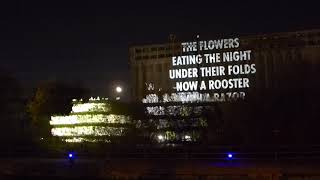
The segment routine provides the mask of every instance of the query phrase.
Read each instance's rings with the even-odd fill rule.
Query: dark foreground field
[[[278,161],[274,160],[258,162],[238,159],[228,160],[182,159],[153,158],[135,159],[126,159],[116,158],[112,159],[90,158],[84,158],[78,157],[72,165],[67,159],[31,158],[2,158],[0,161],[0,179],[30,179],[34,180],[43,179],[123,179],[196,179],[243,180],[283,180],[292,180],[305,179],[320,180],[320,164],[317,159],[311,160],[294,160]]]

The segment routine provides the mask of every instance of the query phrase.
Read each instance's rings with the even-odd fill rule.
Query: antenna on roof
[[[170,48],[172,52],[171,52],[173,57],[174,54],[175,56],[175,43],[176,35],[174,34],[170,34],[169,37],[170,45],[171,47]]]
[[[169,40],[172,42],[174,42],[176,38],[176,35],[174,34],[170,34],[169,36]]]

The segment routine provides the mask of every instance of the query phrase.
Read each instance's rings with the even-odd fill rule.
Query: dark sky
[[[213,3],[206,3],[199,1],[181,3],[170,1],[133,1],[129,3],[124,1],[117,3],[106,1],[84,1],[80,0],[76,1],[16,1],[10,0],[5,3],[1,2],[1,18],[0,51],[1,67],[8,69],[28,88],[34,87],[38,82],[50,79],[64,80],[70,82],[81,82],[90,87],[94,95],[108,95],[111,84],[118,83],[129,84],[128,55],[128,46],[131,44],[151,42],[166,42],[170,33],[175,33],[178,39],[193,39],[196,34],[203,36],[226,37],[230,36],[263,33],[320,28],[320,12],[317,4],[306,1],[295,3],[271,1],[257,1],[232,3],[228,1],[212,1]]]

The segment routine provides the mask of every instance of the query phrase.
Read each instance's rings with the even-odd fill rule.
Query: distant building
[[[70,115],[64,116],[51,116],[50,124],[52,128],[51,132],[53,136],[56,136],[67,142],[111,142],[113,137],[117,137],[124,136],[128,129],[128,124],[131,124],[130,117],[123,115],[111,114],[111,106],[107,98],[92,98],[87,102],[83,102],[83,100],[73,100],[73,106]]]
[[[199,42],[206,39],[197,38],[186,41],[179,41],[172,37],[170,42],[155,44],[134,45],[129,48],[129,61],[132,81],[132,97],[134,101],[143,102],[152,122],[157,126],[154,136],[159,142],[170,141],[196,141],[208,138],[217,139],[222,133],[226,134],[224,140],[230,142],[240,142],[259,137],[269,138],[274,136],[273,132],[277,132],[277,138],[288,133],[290,128],[298,138],[303,136],[295,124],[300,123],[305,118],[315,122],[316,116],[314,112],[316,99],[319,89],[319,84],[320,44],[320,30],[301,31],[266,34],[238,37],[241,45],[233,50],[238,51],[251,50],[251,63],[255,64],[256,72],[252,75],[242,74],[242,78],[250,78],[250,87],[243,90],[246,95],[244,102],[253,102],[251,103],[241,103],[232,101],[224,103],[218,99],[212,101],[215,92],[222,92],[218,90],[212,90],[204,95],[199,92],[184,92],[178,93],[175,87],[175,81],[169,77],[169,70],[178,67],[173,67],[172,57],[185,55],[182,45],[183,42]],[[210,52],[218,52],[223,53],[229,49],[218,49]],[[213,79],[231,78],[230,77],[213,77]],[[205,52],[192,52],[197,55]],[[221,39],[221,37],[215,37],[210,39]],[[205,98],[208,102],[202,101]]]
[[[258,70],[255,77],[255,88],[263,91],[284,86],[286,76],[291,76],[290,71],[293,66],[310,65],[319,63],[320,55],[320,30],[306,30],[308,31],[303,31],[276,33],[240,37],[240,49],[248,49],[252,50],[252,54]],[[162,93],[174,92],[173,83],[169,78],[169,71],[172,67],[171,58],[182,54],[181,41],[177,41],[174,37],[171,42],[155,44],[136,45],[129,48],[129,61],[132,81],[132,98],[136,101],[140,101],[149,93],[147,89],[150,84],[152,84],[154,90],[159,91]],[[306,73],[311,73],[315,70],[310,66]],[[306,74],[302,74],[304,77]]]

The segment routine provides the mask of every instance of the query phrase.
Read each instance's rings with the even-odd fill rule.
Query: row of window
[[[315,32],[311,33],[301,33],[293,34],[289,37],[293,38],[297,38],[306,37],[310,39],[317,38],[315,37],[320,37],[320,32]]]
[[[149,52],[164,51],[168,51],[173,50],[173,48],[171,47],[166,47],[162,46],[164,47],[153,47],[149,48],[151,47],[139,48],[135,48],[135,53]],[[175,46],[174,48],[174,50],[179,50],[181,49],[180,44],[179,46]]]
[[[310,33],[304,34],[306,33],[298,34],[300,33],[291,35],[291,37],[291,38],[295,39],[297,38],[302,40],[305,39],[301,37],[306,37],[309,39],[308,42],[305,43],[313,45],[315,44],[319,44],[319,40],[318,40],[320,36],[320,32],[316,32],[318,33]],[[152,47],[136,48],[135,49],[135,53],[149,52],[162,51],[167,51],[172,50],[172,46],[168,45],[164,46],[156,47]],[[272,36],[270,37],[266,36],[265,36],[261,38],[264,39],[286,39],[290,38],[290,37]],[[181,49],[181,45],[179,44],[175,44],[174,47],[175,50],[179,50]]]
[[[160,54],[157,56],[158,55],[144,56],[136,56],[135,58],[136,60],[149,59],[153,59],[164,58],[169,57],[170,58],[174,55],[170,54]]]
[[[294,39],[298,39],[302,40],[306,38],[310,40],[311,39],[316,39],[320,37],[320,32],[303,33],[305,32],[299,33],[299,32],[297,33],[287,34],[271,35],[267,35],[261,36],[254,38],[257,40],[277,40]]]
[[[290,47],[288,48],[297,47],[312,45],[320,45],[320,40],[311,40],[309,41],[303,41],[295,42],[279,43],[265,44],[261,44],[255,46],[258,48],[283,48]]]

